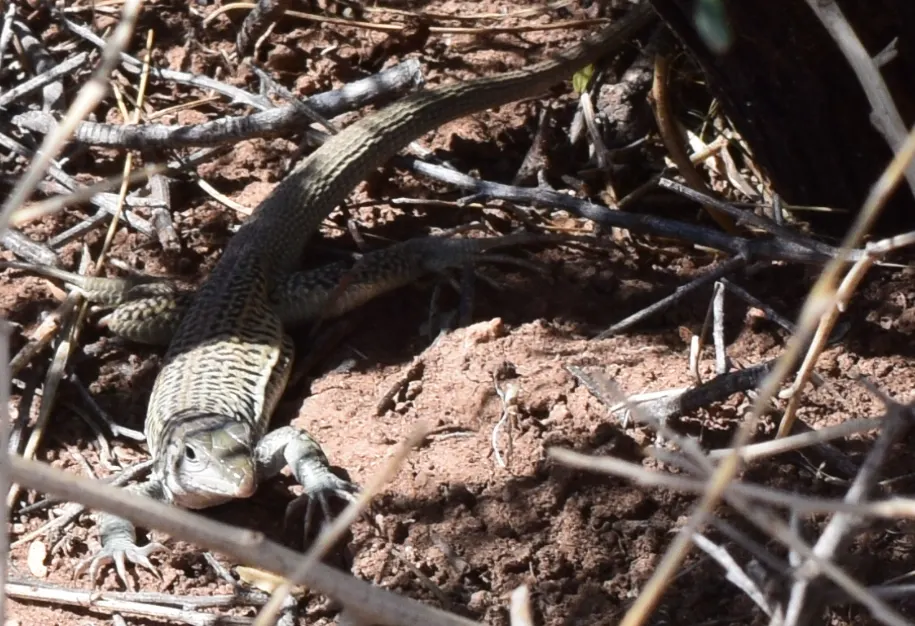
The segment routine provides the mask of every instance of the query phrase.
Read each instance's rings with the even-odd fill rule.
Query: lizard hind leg
[[[165,346],[169,344],[193,296],[189,291],[163,295],[155,294],[129,301],[119,306],[100,320],[99,324],[108,328],[120,337],[143,344]]]

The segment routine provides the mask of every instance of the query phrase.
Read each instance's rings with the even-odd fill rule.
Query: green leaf
[[[594,65],[587,65],[572,76],[572,84],[573,88],[577,94],[581,94],[586,90],[594,72]]]

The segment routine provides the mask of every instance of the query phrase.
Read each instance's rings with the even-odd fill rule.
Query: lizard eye
[[[207,458],[202,453],[198,445],[192,444],[184,444],[183,451],[180,462],[183,467],[187,470],[198,470],[201,468],[201,464],[205,464]]]

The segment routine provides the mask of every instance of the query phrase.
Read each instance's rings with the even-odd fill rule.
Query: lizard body
[[[275,188],[232,238],[209,277],[184,304],[173,331],[163,367],[153,386],[144,429],[155,468],[149,481],[133,488],[158,500],[187,508],[207,508],[234,498],[251,496],[258,484],[288,465],[310,501],[320,504],[327,515],[330,497],[350,499],[356,487],[333,474],[320,446],[306,433],[288,426],[267,434],[270,418],[289,377],[293,346],[285,330],[290,315],[275,304],[294,273],[308,240],[322,222],[366,176],[415,139],[445,123],[468,114],[538,94],[599,57],[617,51],[654,16],[648,3],[641,3],[598,33],[538,64],[514,71],[416,93],[356,122],[330,138]],[[84,563],[93,578],[101,565],[113,560],[121,578],[126,580],[124,559],[154,570],[147,556],[163,546],[153,543],[138,548],[133,524],[124,519],[104,513],[98,517],[102,549]],[[166,301],[175,302],[166,292]]]

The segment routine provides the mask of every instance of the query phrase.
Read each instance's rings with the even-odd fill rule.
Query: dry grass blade
[[[782,436],[791,431],[805,386],[812,376],[816,361],[825,348],[840,314],[848,305],[866,274],[882,254],[912,243],[912,237],[898,236],[877,242],[868,248],[869,254],[855,263],[842,280],[835,292],[835,302],[822,316],[802,364],[790,389],[784,394],[791,398],[783,415],[778,434]]]
[[[891,447],[901,439],[904,433],[908,431],[913,415],[910,407],[900,405],[885,398],[888,414],[877,441],[869,453],[865,462],[845,496],[845,503],[863,504],[874,489],[878,479],[880,470]],[[789,603],[786,609],[785,626],[796,626],[806,621],[806,616],[812,615],[819,603],[809,601],[813,593],[811,586],[819,575],[819,569],[814,561],[808,560],[795,570],[795,584],[792,589]],[[813,550],[814,554],[821,559],[835,559],[841,547],[851,541],[853,531],[862,525],[861,517],[852,513],[836,514],[822,533]]]
[[[655,54],[654,79],[652,89],[653,110],[659,131],[670,158],[675,164],[679,172],[692,188],[710,195],[714,194],[693,163],[687,149],[681,128],[671,110],[668,89],[670,59],[666,52]],[[724,231],[732,234],[737,232],[733,219],[729,216],[717,211],[714,207],[707,205],[703,207]]]
[[[154,176],[165,172],[168,168],[164,165],[146,165],[142,169],[136,170],[126,177],[120,175],[109,178],[79,189],[70,193],[55,196],[36,202],[30,203],[23,207],[14,210],[10,219],[10,225],[19,226],[56,213],[67,207],[83,203],[87,201],[97,194],[104,192],[119,186],[146,182]]]
[[[729,490],[729,502],[757,526],[805,558],[823,574],[845,591],[851,598],[867,607],[883,623],[895,626],[909,626],[909,623],[883,601],[849,576],[831,561],[822,558],[793,530],[771,511],[749,503],[743,495],[738,495],[733,483]],[[581,467],[587,465],[593,469],[596,465],[612,464],[616,459],[594,459],[563,450],[550,451],[558,458],[573,463],[581,462]],[[639,613],[633,619],[643,618],[643,614]]]
[[[580,20],[551,22],[547,24],[526,25],[514,27],[500,27],[496,26],[480,27],[451,27],[433,26],[429,28],[429,32],[441,34],[469,34],[490,35],[500,33],[520,33],[577,28],[593,28],[607,23],[602,19],[584,19]],[[292,10],[284,10],[285,15],[319,23],[333,24],[358,27],[365,30],[400,33],[405,27],[395,24],[384,24],[340,18]],[[257,4],[249,2],[236,2],[221,6],[206,17],[203,21],[204,26],[227,11],[236,10],[253,9]]]
[[[789,345],[788,351],[765,382],[754,405],[754,412],[760,411],[775,393],[777,387],[785,379],[801,348],[816,330],[821,340],[809,346],[807,361],[813,362],[824,344],[838,317],[841,301],[850,299],[873,260],[869,255],[850,270],[840,288],[836,288],[841,271],[845,264],[838,259],[834,259],[824,269],[803,307],[797,329]],[[915,157],[915,128],[913,128],[891,162],[871,190],[853,225],[842,244],[843,250],[850,250],[858,246],[873,224],[887,200],[902,178],[906,169]],[[790,414],[779,428],[780,435],[789,431],[784,422],[794,418]]]
[[[833,426],[745,446],[738,451],[743,461],[746,462],[803,448],[875,429],[880,427],[883,418],[850,420]],[[735,451],[731,448],[725,448],[710,451],[708,457],[713,460],[723,458]]]
[[[790,509],[800,513],[846,513],[864,518],[871,517],[892,519],[915,518],[915,500],[906,498],[896,498],[879,502],[849,503],[834,499],[816,498],[734,480],[726,489],[726,493],[737,495],[743,498]],[[550,449],[549,455],[567,466],[584,470],[624,477],[644,486],[660,487],[702,495],[708,484],[703,479],[648,470],[637,464],[610,457],[594,457],[562,449]],[[663,459],[668,462],[677,462],[668,456]],[[649,450],[654,456],[662,450]]]
[[[759,587],[744,571],[724,548],[715,544],[702,534],[696,533],[692,539],[697,546],[717,562],[726,571],[728,579],[756,603],[765,613],[771,617],[774,611],[768,599]]]

